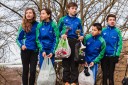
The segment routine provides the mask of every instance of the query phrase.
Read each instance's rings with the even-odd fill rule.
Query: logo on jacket
[[[49,33],[52,33],[52,31],[49,31]]]
[[[68,22],[68,19],[66,19],[66,22]]]
[[[103,33],[103,35],[106,35],[108,33]]]
[[[42,30],[45,30],[43,27]]]
[[[87,45],[91,44],[89,43],[91,42],[87,42]]]

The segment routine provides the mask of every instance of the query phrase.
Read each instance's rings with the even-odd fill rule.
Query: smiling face
[[[92,36],[96,36],[100,34],[101,32],[102,31],[98,30],[96,26],[92,26],[92,32],[91,30]]]
[[[42,21],[43,20],[45,21],[50,20],[50,16],[52,16],[45,11],[47,10],[42,10],[40,16]]]
[[[109,17],[107,21],[108,25],[113,27],[114,25],[115,27],[116,19],[113,17]]]
[[[29,20],[33,19],[34,18],[34,14],[32,10],[30,9],[28,10],[26,10],[25,15],[26,19]]]
[[[77,11],[77,7],[73,6],[75,7],[72,7],[68,8],[68,12],[70,16],[72,16],[76,15]]]

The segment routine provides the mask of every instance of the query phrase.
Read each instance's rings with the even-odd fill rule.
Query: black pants
[[[69,44],[71,49],[71,54],[69,58],[65,58],[62,60],[62,64],[64,69],[63,70],[63,80],[64,82],[77,83],[78,81],[78,73],[79,75],[78,68],[78,63],[74,61],[75,53],[75,45],[78,41],[75,39],[68,39]]]
[[[23,85],[28,85],[28,78],[29,68],[30,70],[30,74],[29,81],[29,85],[34,85],[35,81],[36,72],[36,68],[38,59],[38,52],[36,52],[32,50],[23,50],[25,51],[21,50],[21,58],[23,67],[23,71],[22,78]]]
[[[115,65],[118,61],[118,58],[116,57],[104,57],[101,61],[101,67],[103,74],[103,78],[102,85],[110,85],[114,85],[114,77]],[[107,79],[109,80],[109,84],[108,84]]]

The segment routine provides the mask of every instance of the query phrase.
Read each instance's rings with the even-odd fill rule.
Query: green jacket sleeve
[[[59,42],[59,28],[58,30],[57,26],[55,22],[52,22],[52,26],[54,30],[56,38],[56,40],[53,52],[54,53],[56,49]]]
[[[118,28],[118,34],[119,38],[118,43],[116,54],[116,56],[118,56],[119,58],[122,48],[122,37],[121,32]]]
[[[64,34],[66,31],[66,26],[64,26],[64,22],[63,21],[65,17],[65,16],[61,18],[60,17],[59,23],[58,21],[57,27],[60,33],[60,35]]]
[[[40,33],[39,30],[42,25],[42,22],[41,22],[37,25],[36,32],[36,42],[38,47],[41,53],[42,52],[44,51],[42,47],[42,43],[41,45],[39,37]]]
[[[21,48],[23,44],[24,46],[24,40],[25,42],[24,35],[25,34],[22,28],[22,25],[21,25],[18,30],[16,41],[17,45]]]
[[[100,61],[103,57],[105,52],[106,46],[105,40],[104,39],[100,37],[100,41],[102,42],[101,49],[100,53],[94,61],[94,63],[99,63]]]
[[[83,41],[84,45],[86,44],[86,40],[89,39],[92,35],[91,34],[87,34],[84,38],[84,43]]]

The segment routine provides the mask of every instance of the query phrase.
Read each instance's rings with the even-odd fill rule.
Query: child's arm
[[[100,54],[99,54],[93,62],[95,63],[99,63],[102,58],[103,58],[106,47],[106,44],[104,39],[100,39],[102,43],[101,48]]]
[[[63,26],[64,22],[63,24],[64,17],[60,18],[58,23],[57,26],[57,27],[60,33],[63,29]]]
[[[54,30],[55,35],[54,36],[53,46],[52,46],[51,51],[52,55],[54,53],[57,46],[59,42],[59,28],[58,30],[57,26],[55,22],[52,22],[52,26]]]
[[[83,33],[82,22],[80,20],[80,23],[78,27],[81,31],[80,33],[80,37],[77,39],[80,40],[82,41],[84,37],[83,38]]]
[[[39,30],[42,25],[42,23],[40,23],[37,25],[36,32],[36,42],[38,47],[40,51],[40,52],[44,52],[43,47],[40,41],[41,40],[40,35],[40,34]]]
[[[83,36],[83,30],[82,25],[82,21],[80,19],[80,23],[79,26],[78,26],[80,30],[81,30],[80,35]]]
[[[118,34],[119,38],[118,43],[116,54],[117,57],[119,57],[122,49],[122,38],[121,31],[119,29]]]
[[[21,48],[23,44],[24,45],[23,43],[24,35],[25,34],[22,28],[22,26],[20,26],[18,30],[18,32],[16,40],[17,45]]]

